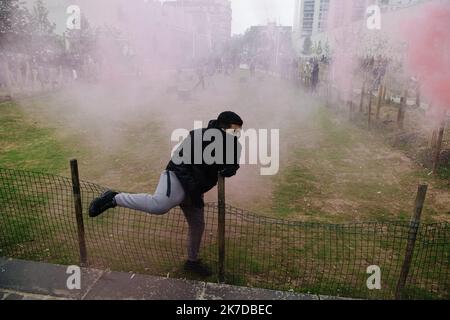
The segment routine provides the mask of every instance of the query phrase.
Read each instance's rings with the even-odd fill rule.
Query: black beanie
[[[243,125],[243,122],[240,116],[235,113],[230,111],[227,111],[220,114],[217,120],[219,126],[228,127],[229,127],[233,124],[241,126]]]

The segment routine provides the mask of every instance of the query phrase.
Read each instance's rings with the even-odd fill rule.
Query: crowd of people
[[[321,66],[327,64],[327,60],[323,55],[322,57],[302,58],[297,59],[293,61],[293,71],[292,75],[293,79],[297,86],[301,86],[310,91],[314,93],[316,92],[319,83]]]
[[[14,93],[18,94],[32,92],[49,90],[59,88],[68,83],[81,79],[89,81],[95,80],[98,75],[100,63],[96,61],[89,55],[69,54],[59,54],[49,50],[44,51],[38,51],[31,54],[6,52],[0,52],[0,89],[10,94]]]
[[[108,62],[106,58],[96,57],[88,53],[84,54],[62,52],[58,53],[50,50],[42,50],[32,54],[5,52],[0,52],[0,90],[9,93],[24,93],[57,89],[79,80],[90,82],[94,82],[101,79],[103,70],[106,74],[110,68],[102,68]],[[221,74],[226,76],[232,74],[243,65],[247,66],[251,76],[255,76],[256,72],[276,73],[282,78],[312,93],[316,93],[321,81],[325,80],[332,59],[324,55],[293,58],[280,56],[277,65],[269,65],[266,60],[258,56],[252,57],[243,54],[237,55],[231,55],[225,52],[221,54],[213,54],[205,58],[193,60],[183,67],[177,67],[178,78],[182,69],[189,69],[194,70],[194,78],[189,85],[191,89],[206,88],[214,75]],[[363,80],[366,81],[368,90],[377,90],[387,76],[388,68],[392,69],[392,63],[388,58],[380,56],[367,56],[359,59],[355,71],[363,76]],[[132,60],[127,56],[123,56],[124,60]],[[141,71],[132,74],[141,76]],[[417,86],[417,81],[411,81]],[[140,69],[137,65],[134,69]]]

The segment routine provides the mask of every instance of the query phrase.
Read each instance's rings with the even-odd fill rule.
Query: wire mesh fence
[[[299,222],[264,217],[226,205],[226,228],[225,281],[231,284],[334,296],[375,299],[393,299],[404,259],[406,245],[410,235],[410,225],[406,222],[376,222],[335,225]],[[79,247],[71,179],[51,175],[6,169],[0,169],[0,256],[64,264],[79,264]],[[188,227],[181,210],[177,208],[163,216],[153,216],[118,207],[93,220],[87,216],[88,203],[106,189],[88,182],[81,182],[81,192],[88,266],[121,271],[193,279],[181,269],[186,256],[187,236]],[[449,299],[450,259],[450,227],[448,223],[420,225],[410,271],[403,294],[408,299]],[[202,259],[218,274],[217,204],[207,204],[205,208],[206,227],[201,250]],[[379,266],[381,273],[381,289],[369,290],[367,268],[372,265]],[[216,281],[218,276],[213,276],[208,281]]]

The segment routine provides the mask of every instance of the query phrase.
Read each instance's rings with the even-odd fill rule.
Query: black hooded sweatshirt
[[[200,208],[204,207],[203,198],[203,194],[209,191],[218,183],[218,172],[225,172],[224,176],[229,177],[234,176],[239,168],[239,161],[242,148],[237,138],[228,134],[219,128],[217,120],[211,120],[207,128],[200,129],[191,131],[189,135],[180,145],[175,154],[182,158],[183,156],[183,149],[190,148],[191,152],[189,163],[182,162],[181,164],[173,158],[169,163],[166,170],[174,172],[177,177],[180,181],[186,194],[190,197],[194,206]],[[204,136],[209,130],[216,130],[215,133],[219,132],[222,134],[223,148],[223,156],[216,162],[208,165],[203,157],[204,149],[214,142],[214,135],[210,141],[204,141]],[[195,164],[194,159],[195,144],[202,144],[202,152],[201,163]],[[232,139],[230,144],[234,149],[234,157],[227,160],[226,144],[227,139]],[[215,156],[215,152],[212,152],[212,156]]]

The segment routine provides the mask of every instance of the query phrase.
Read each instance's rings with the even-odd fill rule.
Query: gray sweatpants
[[[188,236],[188,259],[191,261],[197,261],[205,226],[204,217],[204,210],[193,206],[189,196],[187,196],[180,182],[174,173],[170,171],[164,171],[161,175],[159,183],[154,194],[131,194],[121,193],[116,196],[115,200],[118,206],[156,215],[161,215],[165,214],[175,207],[180,206],[185,216],[189,227]],[[168,176],[170,174],[170,180]]]

